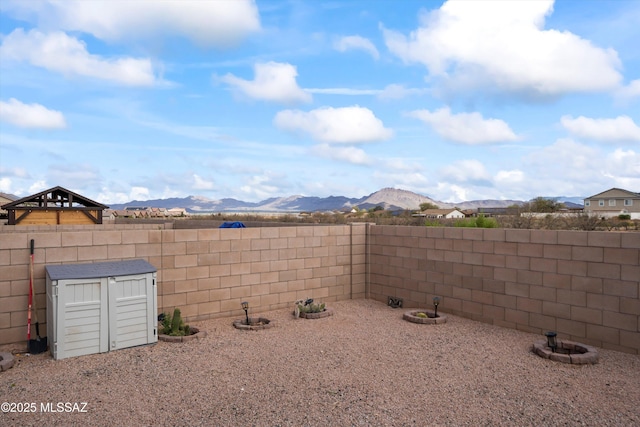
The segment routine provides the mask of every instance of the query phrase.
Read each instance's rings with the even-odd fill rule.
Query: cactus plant
[[[185,325],[181,316],[181,312],[179,308],[175,308],[173,314],[168,313],[164,313],[164,317],[162,319],[162,333],[166,335],[175,336],[187,336],[191,334],[189,325]]]

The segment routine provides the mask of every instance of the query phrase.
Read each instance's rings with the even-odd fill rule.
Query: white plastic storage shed
[[[46,266],[47,319],[47,334],[50,345],[50,351],[54,359],[59,359],[103,352],[157,342],[157,303],[156,268],[144,260],[128,260],[124,261],[83,264],[51,265]]]

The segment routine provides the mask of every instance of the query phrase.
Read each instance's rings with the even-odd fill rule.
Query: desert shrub
[[[498,224],[497,223],[495,219],[491,218],[487,218],[483,215],[480,215],[476,218],[475,223],[476,227],[481,228],[496,228]]]
[[[475,219],[471,218],[466,218],[464,219],[456,219],[453,224],[454,227],[476,227]]]
[[[311,303],[306,305],[304,304],[298,304],[298,306],[300,313],[317,313],[321,312],[325,310],[325,303],[319,303],[317,304]]]
[[[479,216],[475,218],[471,218],[457,219],[453,222],[453,226],[456,227],[485,228],[496,228],[498,224],[493,218],[487,218],[483,215],[479,215]]]
[[[574,229],[588,231],[596,230],[604,222],[603,218],[602,218],[595,214],[583,213],[577,215],[567,222],[567,229]]]

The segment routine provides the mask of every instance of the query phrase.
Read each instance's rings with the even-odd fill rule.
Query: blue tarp
[[[243,223],[239,221],[234,221],[236,222],[225,222],[218,227],[220,228],[246,228],[244,224]]]

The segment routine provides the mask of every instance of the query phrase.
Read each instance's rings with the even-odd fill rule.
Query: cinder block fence
[[[0,345],[26,341],[27,308],[29,285],[29,241],[35,240],[35,287],[40,324],[46,318],[45,265],[55,264],[113,261],[139,258],[147,260],[158,269],[158,305],[160,312],[179,307],[188,321],[228,316],[242,313],[240,301],[249,301],[252,311],[259,312],[291,306],[295,300],[308,297],[330,301],[365,297],[365,225],[249,228],[239,229],[172,229],[172,223],[157,225],[48,226],[27,228],[4,226],[0,232]]]
[[[370,276],[368,297],[385,302],[389,296],[402,298],[405,305],[432,307],[432,297],[441,296],[440,310],[484,322],[534,333],[555,330],[561,336],[600,347],[638,354],[640,349],[640,233],[531,230],[373,226],[370,233]]]
[[[167,224],[109,224],[80,226],[0,227],[0,345],[26,343],[27,303],[29,284],[29,240],[35,240],[35,283],[39,320],[45,320],[45,265],[54,264],[115,261],[138,258],[145,259],[158,269],[158,305],[160,312],[179,307],[189,321],[243,314],[239,302],[247,300],[255,313],[291,306],[296,299],[309,297],[329,302],[347,299],[370,298],[386,302],[389,296],[403,298],[405,307],[430,306],[432,296],[443,298],[439,310],[485,322],[535,333],[556,329],[560,336],[599,346],[636,354],[640,353],[640,233],[408,227],[364,224],[270,227],[235,229],[202,228],[179,229]]]

